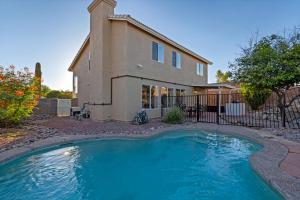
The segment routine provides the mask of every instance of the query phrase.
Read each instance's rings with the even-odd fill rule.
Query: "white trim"
[[[153,108],[151,107],[152,101],[151,91],[152,87],[157,87],[158,93],[158,94],[157,98],[161,97],[160,96],[160,86],[157,85],[145,84],[142,83],[141,92],[141,109],[148,110],[152,110],[160,108],[161,106],[159,102],[159,99],[158,100],[157,105],[158,106]],[[150,97],[149,108],[143,108],[143,86],[149,86],[150,88]]]

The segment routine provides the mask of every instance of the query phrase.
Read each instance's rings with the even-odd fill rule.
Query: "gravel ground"
[[[262,129],[267,131],[271,134],[276,136],[281,137],[288,140],[298,142],[300,143],[300,129],[293,129],[285,128],[282,128],[278,129]]]
[[[14,129],[0,129],[0,153],[7,150],[19,147],[41,140],[55,136],[76,135],[124,135],[147,134],[156,131],[163,128],[170,127],[171,125],[166,124],[158,120],[152,120],[148,123],[143,125],[133,125],[129,123],[119,122],[94,122],[88,119],[85,119],[81,121],[78,121],[70,117],[52,117],[45,115],[41,116],[35,116],[33,117],[22,125],[22,128]]]
[[[161,122],[161,120],[152,120],[148,123],[143,125],[133,125],[129,123],[108,121],[110,122],[95,122],[88,119],[83,119],[82,121],[78,121],[70,117],[53,117],[45,115],[33,116],[30,120],[28,120],[20,129],[0,129],[0,153],[7,150],[25,145],[54,136],[75,135],[122,135],[149,134],[160,129],[171,127],[171,125]],[[274,135],[293,141],[300,142],[300,130],[294,129],[261,129],[270,133],[270,135]],[[193,123],[187,121],[187,125]]]
[[[64,118],[53,118],[41,123],[42,125],[50,128],[54,128],[68,135],[81,134],[89,134],[87,135],[94,134],[146,134],[154,130],[171,126],[164,123],[159,120],[152,120],[148,123],[143,125],[133,125],[129,123],[121,122],[107,121],[109,122],[95,122],[88,119],[84,119],[80,121],[75,120],[69,117]]]

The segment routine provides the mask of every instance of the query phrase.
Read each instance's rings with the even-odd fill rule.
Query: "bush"
[[[163,121],[167,123],[175,124],[179,124],[184,122],[184,114],[182,110],[178,107],[175,107],[170,110],[170,111],[166,113],[166,116],[165,116]]]
[[[46,98],[48,94],[51,90],[48,86],[44,85],[41,85],[41,97],[45,97]]]
[[[72,99],[72,92],[68,91],[61,91],[55,90],[51,90],[51,91],[47,93],[46,97],[48,98],[52,98],[65,99]]]
[[[243,84],[241,86],[241,92],[245,99],[249,104],[251,108],[251,109],[256,110],[260,107],[259,106],[263,105],[271,94],[272,93],[271,90],[267,89],[258,89],[249,85]]]
[[[39,80],[26,68],[22,71],[15,71],[15,66],[11,66],[7,68],[0,67],[0,127],[5,127],[18,124],[22,120],[30,116],[30,115],[37,104],[39,99],[39,93],[38,88]]]

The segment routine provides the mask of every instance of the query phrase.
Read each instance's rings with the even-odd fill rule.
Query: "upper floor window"
[[[196,65],[196,69],[197,75],[203,76],[204,74],[204,64],[200,63],[197,63]]]
[[[172,66],[173,66],[179,69],[181,68],[181,55],[178,53],[174,51],[172,51]]]
[[[157,62],[164,63],[164,46],[158,43],[154,42],[152,42],[152,60],[159,61]]]

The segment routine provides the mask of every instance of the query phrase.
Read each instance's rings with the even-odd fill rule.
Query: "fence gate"
[[[266,100],[264,104],[255,109],[250,106],[241,93],[215,94],[203,94],[187,96],[166,96],[162,97],[162,115],[164,115],[173,107],[179,107],[184,113],[187,120],[197,122],[215,123],[225,125],[235,125],[252,127],[273,128],[287,127],[300,129],[300,87],[296,87],[287,91],[285,95],[284,102],[285,106],[280,108],[278,105],[278,96],[274,93]]]

